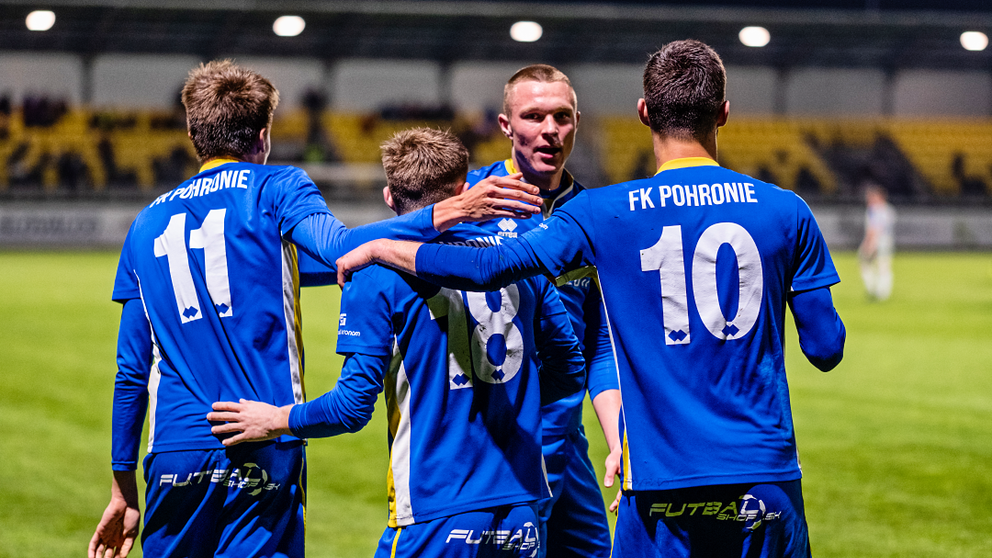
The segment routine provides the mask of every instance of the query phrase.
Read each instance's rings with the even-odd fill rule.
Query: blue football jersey
[[[584,192],[557,212],[541,229],[524,236],[547,270],[557,274],[584,265],[597,266],[616,353],[623,406],[620,428],[624,446],[624,489],[653,490],[728,483],[795,480],[800,473],[783,357],[785,310],[789,293],[829,286],[839,281],[824,240],[806,203],[793,193],[721,167],[706,157],[670,161],[653,177]]]
[[[281,236],[310,214],[329,212],[322,196],[303,171],[292,167],[267,166],[231,161],[215,161],[204,166],[199,174],[158,198],[138,214],[125,240],[112,297],[119,301],[141,297],[151,327],[153,360],[148,381],[150,422],[149,452],[196,449],[218,449],[223,447],[205,419],[213,402],[243,398],[281,405],[303,402],[302,353],[295,247]]]
[[[601,298],[598,286],[594,284],[594,274],[591,269],[588,275],[575,277],[559,287],[559,295],[567,311],[574,331],[590,366],[588,379],[592,397],[606,389],[617,389],[615,364],[611,354],[595,356],[591,351],[602,343],[596,343],[595,336],[600,335],[607,336],[605,321],[601,320]],[[502,218],[478,223],[480,227],[504,238],[514,238],[541,225],[551,214],[585,189],[565,170],[559,190],[551,192],[541,191],[546,200],[541,213],[533,215],[527,219]],[[543,432],[546,437],[558,437],[574,430],[581,424],[582,408],[585,392],[581,391],[574,395],[551,403],[543,409]],[[502,177],[518,172],[511,158],[468,172],[467,182],[471,186],[490,176]]]
[[[809,206],[793,193],[721,167],[708,157],[671,160],[654,177],[582,192],[537,228],[521,236],[518,243],[487,249],[424,245],[416,251],[416,270],[425,278],[441,284],[478,288],[502,284],[509,279],[547,271],[566,281],[569,272],[591,264],[597,266],[617,362],[622,403],[620,427],[624,446],[624,489],[657,490],[720,484],[787,481],[801,478],[783,358],[785,311],[791,292],[821,290],[840,281]],[[832,336],[810,342],[842,351],[844,330],[836,314],[804,334]]]
[[[549,496],[542,460],[540,414],[542,391],[551,373],[570,386],[568,394],[579,390],[584,372],[582,357],[555,288],[544,278],[525,279],[494,292],[468,292],[446,289],[375,265],[355,274],[343,291],[337,349],[342,354],[391,356],[391,362],[369,386],[384,385],[389,419],[389,525],[395,527],[500,505],[533,501]],[[481,246],[499,242],[498,238],[472,226],[460,225],[441,236],[437,242]]]

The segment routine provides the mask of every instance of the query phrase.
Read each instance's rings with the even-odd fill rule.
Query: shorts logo
[[[188,474],[184,480],[180,481],[178,474],[164,474],[160,476],[159,486],[170,485],[175,488],[197,485],[207,482],[233,488],[249,490],[249,495],[256,496],[264,491],[278,490],[282,485],[268,482],[269,477],[266,471],[254,463],[247,463],[242,467],[229,469],[211,469]]]
[[[489,545],[498,546],[501,551],[524,551],[532,550],[534,556],[539,547],[538,532],[533,523],[527,521],[522,528],[515,531],[507,530],[482,530],[477,535],[473,529],[452,529],[446,539],[446,544],[462,542],[469,545]]]
[[[745,527],[750,530],[756,530],[763,522],[777,519],[781,516],[781,512],[768,512],[763,501],[749,494],[740,497],[740,504],[736,501],[726,502],[673,503],[653,503],[649,509],[649,518],[657,514],[669,518],[685,516],[711,516],[720,521],[734,521],[746,523]]]

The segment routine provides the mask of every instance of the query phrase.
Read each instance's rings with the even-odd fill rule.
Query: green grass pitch
[[[899,254],[896,259],[896,284],[892,301],[870,304],[863,295],[853,254],[839,253],[835,257],[844,282],[833,289],[836,305],[849,330],[845,360],[836,370],[824,375],[805,363],[793,333],[788,340],[789,371],[813,548],[817,557],[975,557],[992,555],[992,257],[988,254]],[[82,556],[109,496],[110,420],[118,307],[109,301],[117,255],[105,252],[0,252],[0,558]],[[385,523],[386,424],[380,410],[364,432],[311,443],[309,450],[308,556],[314,557],[370,556]],[[305,290],[304,307],[308,393],[312,398],[333,386],[340,360],[333,354],[337,313],[337,288]],[[587,404],[586,422],[595,463],[601,468],[606,453],[596,418]]]

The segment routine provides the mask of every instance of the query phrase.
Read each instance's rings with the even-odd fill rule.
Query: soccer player
[[[379,392],[385,390],[390,421],[389,516],[376,555],[385,558],[431,556],[534,556],[539,544],[535,503],[549,494],[540,447],[541,404],[580,391],[584,381],[584,361],[555,288],[545,279],[526,279],[489,293],[452,291],[388,269],[372,267],[357,274],[343,290],[337,350],[347,358],[336,388],[312,402],[279,407],[257,402],[218,402],[208,419],[228,422],[213,429],[218,435],[240,432],[224,441],[225,445],[286,435],[308,438],[358,431],[369,421]],[[387,176],[386,203],[401,216],[464,188],[469,151],[450,133],[423,128],[398,133],[383,145],[383,163]],[[437,242],[483,246],[501,241],[497,236],[472,226],[459,226],[439,237]]]
[[[865,189],[866,206],[865,221],[865,235],[858,251],[860,270],[867,294],[871,300],[884,301],[890,297],[893,283],[892,260],[894,249],[894,231],[896,216],[895,210],[887,201],[885,192],[880,186],[872,184]]]
[[[511,141],[511,157],[471,172],[467,180],[471,186],[491,176],[507,176],[521,171],[523,181],[538,186],[544,199],[540,214],[526,220],[505,218],[479,223],[480,227],[506,238],[515,238],[541,224],[558,208],[585,189],[564,168],[573,146],[580,118],[576,95],[567,76],[552,66],[534,63],[517,71],[505,84],[502,112],[498,117],[499,128]],[[606,557],[610,555],[611,537],[600,490],[588,452],[588,444],[582,423],[582,403],[586,393],[582,391],[542,408],[543,447],[552,496],[539,505],[542,535],[541,555],[591,557]],[[560,287],[559,292],[588,363],[588,391],[611,449],[619,445],[617,422],[620,406],[615,364],[594,271],[576,277]]]
[[[493,287],[513,278],[535,273],[559,274],[590,263],[597,266],[617,358],[622,399],[622,496],[614,537],[613,556],[810,556],[801,488],[801,478],[783,357],[785,311],[792,309],[803,353],[818,368],[829,371],[841,361],[846,332],[833,306],[829,287],[840,281],[809,207],[794,193],[720,167],[716,161],[717,130],[728,120],[724,67],[717,53],[701,42],[689,40],[670,43],[651,56],[644,72],[644,98],[638,101],[638,117],[650,128],[659,172],[653,177],[580,193],[541,226],[512,242],[485,249],[376,240],[337,261],[340,281],[370,262],[386,263],[448,287]]]
[[[143,548],[145,556],[294,556],[303,553],[304,453],[303,442],[288,435],[272,442],[225,449],[204,418],[214,400],[247,397],[280,405],[303,401],[297,245],[329,266],[347,248],[386,234],[406,238],[430,238],[459,220],[517,214],[539,198],[525,193],[531,187],[510,179],[493,179],[482,194],[453,198],[395,220],[348,231],[330,213],[320,193],[303,171],[292,167],[264,167],[270,148],[269,131],[279,92],[260,75],[223,60],[193,69],[183,89],[190,137],[203,164],[197,175],[144,208],[133,222],[123,248],[112,297],[123,305],[118,346],[118,371],[114,396],[111,499],[89,545],[89,556],[127,555],[137,535],[140,515],[135,475],[139,441],[146,412],[150,413],[150,436],[144,470],[147,487]]]

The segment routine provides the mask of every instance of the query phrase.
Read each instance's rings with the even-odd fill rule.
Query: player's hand
[[[458,222],[483,221],[502,217],[519,218],[527,218],[539,212],[543,201],[539,195],[540,191],[537,187],[520,181],[521,172],[504,177],[487,177],[459,195],[437,203],[434,207],[434,224],[436,229],[443,232]]]
[[[137,501],[137,490],[134,479],[134,472],[115,472],[115,480],[112,491],[112,497],[101,519],[89,544],[88,553],[88,558],[125,558],[132,548],[139,533],[140,517],[140,511]],[[124,483],[124,491],[118,485],[118,479],[125,479],[129,473],[132,480]]]
[[[608,488],[613,486],[615,477],[619,476],[622,468],[622,445],[618,444],[611,450],[605,461],[605,467],[604,486]],[[609,512],[617,513],[622,494],[622,488],[619,489],[615,498],[609,508]]]
[[[230,402],[217,402],[212,405],[214,412],[208,413],[206,417],[208,421],[225,423],[213,426],[211,430],[214,435],[238,434],[222,440],[224,446],[231,446],[244,442],[249,442],[269,440],[285,434],[292,434],[289,428],[289,412],[292,405],[278,407],[260,402],[241,399],[238,403]]]
[[[375,256],[378,246],[383,243],[390,241],[383,239],[379,239],[365,243],[349,252],[338,259],[335,264],[337,271],[337,282],[340,287],[344,289],[345,284],[351,280],[352,274],[358,271],[376,263]]]
[[[386,265],[394,269],[416,276],[416,258],[417,252],[422,243],[406,241],[396,241],[385,239],[378,239],[362,245],[341,257],[336,262],[338,277],[338,284],[343,288],[347,282],[351,280],[352,274],[368,266],[376,263]]]

